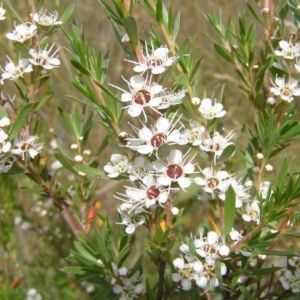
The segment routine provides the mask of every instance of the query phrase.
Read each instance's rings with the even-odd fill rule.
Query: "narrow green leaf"
[[[69,274],[82,275],[86,273],[85,269],[84,271],[83,268],[78,266],[78,267],[76,266],[74,267],[66,267],[59,269],[62,271]]]
[[[112,289],[112,286],[108,285],[107,287],[101,288],[101,291],[100,291],[91,298],[90,300],[101,300],[108,299],[107,296],[111,293]]]
[[[235,212],[235,205],[236,199],[234,190],[232,186],[230,185],[226,193],[226,196],[224,206],[224,227],[225,225],[224,231],[226,237],[230,232],[232,230]]]
[[[47,95],[40,100],[34,110],[35,112],[39,111],[42,107],[53,95],[54,94],[50,94],[48,95]]]
[[[62,20],[63,24],[65,24],[72,14],[75,7],[74,3],[73,5],[68,6],[61,16],[60,19],[61,22]]]
[[[181,17],[180,12],[178,12],[174,21],[173,31],[172,36],[173,41],[175,41],[179,30]]]
[[[95,177],[99,177],[103,179],[108,179],[104,171],[96,169],[92,167],[81,165],[76,165],[75,164],[74,169],[87,175],[88,176]]]
[[[245,299],[250,300],[254,300],[253,296],[251,294],[244,285],[239,285],[239,288],[242,294],[245,298]]]
[[[153,291],[153,287],[151,287],[148,277],[146,280],[147,296],[147,300],[155,300],[156,298],[156,297]]]
[[[258,269],[253,269],[251,270],[251,274],[256,275],[269,275],[277,271],[282,269],[282,267],[272,267],[268,268]]]
[[[156,5],[156,18],[159,24],[163,24],[163,4],[161,0],[157,0]]]
[[[125,17],[123,21],[123,25],[130,39],[130,42],[135,50],[139,42],[138,31],[138,27],[136,21],[133,16],[127,16],[129,17]]]
[[[37,103],[29,103],[22,107],[13,125],[9,135],[11,141],[18,133],[21,128],[26,125],[27,118],[33,110]]]
[[[90,71],[83,66],[79,61],[75,60],[71,60],[71,63],[77,70],[86,75],[89,76],[91,75]]]
[[[235,146],[236,145],[232,144],[228,146],[224,149],[224,150],[221,155],[216,161],[217,164],[221,164],[222,163],[233,155],[235,151]]]
[[[219,44],[215,43],[214,46],[217,52],[225,59],[231,63],[233,63],[234,62],[232,58],[228,52],[227,51],[225,47]]]
[[[65,156],[59,153],[56,153],[55,156],[62,165],[71,172],[74,173],[75,173],[74,169],[73,168],[73,164],[64,157]]]

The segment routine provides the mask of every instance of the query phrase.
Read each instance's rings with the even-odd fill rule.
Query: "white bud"
[[[74,158],[75,161],[78,162],[82,162],[83,161],[83,157],[80,155],[76,155]]]
[[[220,247],[218,252],[221,257],[225,257],[229,255],[230,253],[230,248],[228,246],[224,245],[220,246]]]
[[[71,144],[70,148],[73,150],[74,150],[78,149],[78,145],[76,144]]]
[[[82,172],[79,171],[77,174],[81,177],[86,177],[86,174]]]
[[[267,102],[267,104],[271,105],[275,105],[276,103],[276,99],[273,97],[268,97]]]
[[[172,207],[171,211],[173,215],[174,216],[178,215],[179,211],[180,210],[176,207]]]
[[[265,166],[265,170],[268,172],[272,172],[274,168],[273,167],[272,165],[268,164]]]
[[[0,127],[3,128],[7,127],[11,125],[11,122],[9,118],[5,117],[3,117],[0,121]]]
[[[245,182],[245,186],[249,188],[253,186],[253,181],[249,180]]]
[[[90,156],[92,152],[90,151],[92,150],[87,149],[83,151],[83,154],[89,156]]]
[[[198,97],[194,97],[191,99],[191,103],[195,106],[199,106],[201,101]]]
[[[256,157],[258,158],[256,159],[262,160],[264,157],[265,156],[261,153],[257,153]]]
[[[130,39],[127,33],[125,33],[122,37],[121,42],[126,44],[127,43],[131,42],[130,41]]]
[[[77,140],[82,141],[84,137],[82,136],[81,136],[77,138],[79,139]]]

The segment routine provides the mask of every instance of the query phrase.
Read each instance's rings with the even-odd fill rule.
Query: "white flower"
[[[9,118],[7,117],[3,117],[0,121],[0,127],[3,128],[7,127],[11,125],[11,122]]]
[[[195,183],[201,186],[203,186],[203,190],[207,193],[211,193],[214,198],[216,192],[217,193],[223,193],[225,194],[229,186],[229,182],[228,181],[230,176],[229,175],[227,171],[220,171],[216,172],[211,168],[207,167],[209,168],[206,168],[201,171],[204,176],[204,178],[200,177],[196,177],[195,179]]]
[[[137,75],[130,78],[130,82],[127,82],[130,91],[128,92],[118,87],[114,86],[115,87],[123,92],[121,96],[121,101],[130,104],[125,107],[126,108],[127,106],[129,115],[133,117],[137,117],[143,112],[145,119],[147,119],[144,109],[148,107],[155,110],[156,107],[160,104],[162,100],[160,94],[164,88],[158,84],[153,82],[148,84],[146,79],[141,76]]]
[[[297,87],[299,81],[294,78],[289,78],[288,82],[285,82],[285,78],[280,77],[276,77],[275,82],[275,83],[271,81],[273,85],[274,86],[270,88],[270,90],[274,95],[282,97],[281,98],[281,99],[290,103],[294,100],[293,96],[299,96],[300,94],[300,88]]]
[[[120,213],[122,220],[122,222],[117,224],[126,226],[125,231],[128,234],[132,234],[134,233],[136,228],[141,225],[144,224],[145,220],[145,216],[139,214],[135,212],[134,213],[130,213],[133,207],[131,204],[124,203],[123,206],[122,204],[118,210],[119,214]]]
[[[245,203],[250,202],[250,196],[247,192],[248,189],[250,189],[246,187],[246,188],[238,181],[234,178],[230,178],[228,181],[228,184],[231,185],[235,193],[235,201],[236,199],[235,206],[237,208],[241,208],[244,202]],[[221,191],[218,196],[221,200],[225,201],[226,197],[226,193],[222,193]]]
[[[4,9],[3,8],[3,3],[1,3],[0,12],[0,20],[2,20],[6,19],[5,14],[6,10]]]
[[[33,14],[30,14],[34,21],[43,26],[50,26],[62,24],[62,21],[57,21],[58,15],[58,13],[56,12],[48,13],[48,15],[46,10],[45,13],[39,12],[32,15]]]
[[[169,195],[168,191],[163,188],[163,187],[158,185],[155,180],[152,176],[147,176],[143,178],[140,188],[130,187],[126,187],[126,194],[117,193],[121,196],[115,196],[116,198],[128,203],[132,205],[131,210],[130,208],[129,213],[133,210],[141,208],[151,208],[156,206],[156,204],[163,205],[167,200]]]
[[[40,66],[44,68],[45,69],[51,69],[55,67],[59,67],[60,63],[60,60],[56,57],[53,56],[58,52],[60,48],[58,48],[50,57],[49,54],[54,46],[54,42],[48,51],[47,49],[48,45],[46,47],[44,50],[39,49],[39,50],[37,53],[34,49],[30,49],[29,52],[29,54],[33,57],[29,59],[29,60],[32,65]]]
[[[30,135],[24,139],[20,140],[17,136],[14,140],[14,146],[16,148],[9,151],[13,154],[18,155],[22,158],[23,161],[25,159],[25,155],[27,155],[31,158],[33,158],[40,153],[43,147],[42,143],[37,143],[38,138],[39,137]]]
[[[181,285],[183,290],[190,290],[192,285],[192,281],[194,278],[194,272],[193,265],[192,263],[188,263],[186,264],[183,259],[184,258],[176,258],[173,262],[174,267],[178,269],[177,272],[172,274],[172,280],[175,282],[180,282],[181,280]]]
[[[154,126],[150,129],[145,126],[138,132],[138,138],[127,138],[128,143],[127,144],[131,149],[136,151],[142,154],[152,154],[153,151],[158,149],[161,146],[166,143],[171,145],[178,143],[180,136],[180,132],[178,129],[174,129],[174,126],[179,122],[180,118],[175,121],[174,120],[176,117],[176,113],[171,121],[164,117],[159,118],[156,122]]]
[[[177,182],[180,187],[184,190],[191,185],[192,179],[185,177],[188,175],[194,173],[194,165],[190,161],[186,162],[188,157],[188,153],[183,157],[181,150],[173,149],[170,153],[168,157],[168,164],[161,161],[157,160],[153,163],[153,167],[158,178],[158,183],[162,185],[171,187],[172,182]]]
[[[258,200],[254,200],[250,203],[246,203],[245,208],[245,213],[243,214],[242,215],[243,220],[247,222],[255,222],[258,224],[260,220],[260,211],[259,202]]]
[[[202,142],[202,135],[205,131],[205,128],[195,121],[191,120],[189,121],[190,127],[190,129],[185,129],[182,133],[181,131],[181,135],[179,143],[180,145],[184,145],[189,143],[193,145],[194,146],[199,146]]]
[[[297,268],[293,274],[290,270],[286,270],[283,275],[283,276],[280,277],[279,280],[285,289],[287,290],[291,289],[293,293],[300,293],[300,270],[298,269]]]
[[[111,178],[113,178],[117,177],[122,173],[126,172],[128,167],[128,160],[126,156],[118,154],[113,154],[111,157],[111,162],[108,162],[104,167],[105,172],[109,173],[108,174],[107,176]]]
[[[163,46],[159,48],[155,49],[154,48],[153,43],[151,43],[152,47],[152,53],[149,53],[148,48],[146,43],[145,45],[146,51],[146,55],[142,54],[142,56],[138,58],[139,62],[133,61],[128,61],[135,64],[134,71],[139,73],[143,73],[149,69],[150,71],[151,69],[152,74],[160,74],[164,72],[166,68],[167,67],[171,66],[173,62],[177,59],[177,57],[173,57],[169,58],[168,54],[170,51],[167,47]]]
[[[26,294],[26,300],[42,300],[42,296],[38,293],[36,289],[32,288],[28,290]]]
[[[6,153],[10,150],[11,146],[11,145],[10,141],[6,141],[8,137],[8,136],[1,128],[0,130],[0,154],[2,153]]]
[[[131,181],[142,180],[142,178],[143,178],[149,174],[149,172],[153,170],[152,164],[147,161],[144,156],[138,156],[131,162],[129,162],[127,170],[127,172],[129,175],[130,182]]]
[[[234,143],[228,141],[233,137],[234,133],[231,131],[228,135],[224,137],[220,134],[218,132],[214,132],[212,137],[208,136],[205,131],[202,135],[202,143],[200,146],[201,149],[206,152],[211,152],[215,154],[214,159],[214,163],[216,163],[216,158],[220,157],[225,149],[230,145]]]
[[[0,160],[0,173],[6,173],[10,170],[12,166],[15,161],[15,158],[12,156],[7,156]]]
[[[29,22],[28,22],[16,26],[12,33],[7,33],[6,36],[9,39],[18,42],[22,43],[31,38],[34,36],[35,36],[37,30],[37,26]]]
[[[294,45],[293,45],[291,41],[289,42],[283,40],[279,42],[279,47],[280,45],[281,50],[275,50],[274,53],[278,56],[284,57],[286,59],[294,59],[294,58],[299,56],[300,54],[300,44],[298,43]]]
[[[4,80],[8,79],[11,80],[15,80],[19,78],[19,77],[23,77],[23,74],[26,73],[32,72],[32,65],[30,64],[28,59],[25,59],[19,58],[19,63],[20,64],[16,65],[11,61],[9,57],[7,57],[9,61],[10,62],[6,63],[4,70],[1,67],[2,75],[1,83],[3,86]]]
[[[172,92],[166,92],[164,89],[160,94],[161,100],[160,104],[155,108],[160,109],[165,109],[171,106],[172,105],[177,105],[181,103],[182,103],[182,99],[183,99],[187,90],[183,90],[178,92],[170,91]]]
[[[200,112],[206,120],[211,120],[215,118],[219,118],[223,117],[226,113],[225,109],[224,111],[223,109],[223,105],[220,103],[215,103],[213,106],[212,101],[212,100],[208,98],[202,99],[199,109]]]
[[[267,199],[268,194],[269,190],[270,189],[271,189],[270,196],[273,192],[271,188],[271,182],[267,181],[263,181],[265,182],[261,182],[259,188],[259,194],[262,198],[263,199]]]

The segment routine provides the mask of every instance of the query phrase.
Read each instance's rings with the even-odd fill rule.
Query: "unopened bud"
[[[253,65],[252,68],[254,70],[258,70],[259,69],[259,65],[255,64],[257,65]]]
[[[5,117],[3,117],[0,121],[0,127],[3,128],[7,127],[11,125],[11,122],[9,118]]]
[[[76,144],[71,144],[70,148],[73,150],[74,150],[78,149],[78,145]]]
[[[273,97],[269,97],[267,100],[267,104],[271,105],[275,105],[276,103],[276,99]]]
[[[199,106],[201,101],[198,97],[194,97],[191,99],[191,103],[195,106]]]
[[[176,207],[172,207],[171,211],[173,215],[174,216],[178,215],[179,211],[180,210]]]
[[[270,13],[270,9],[266,7],[262,9],[262,14],[266,16],[267,15]]]
[[[265,166],[265,170],[268,172],[272,172],[274,168],[273,167],[272,165],[268,164]]]
[[[281,20],[277,17],[273,17],[273,25],[277,25],[280,21]]]
[[[298,4],[297,9],[300,13],[300,5],[299,6]]]
[[[86,177],[86,174],[82,172],[79,171],[77,174],[81,177]]]
[[[126,44],[130,43],[130,39],[127,33],[123,35],[121,41],[122,43]]]
[[[83,157],[80,155],[76,155],[74,158],[75,161],[78,162],[82,162],[83,161]]]
[[[257,153],[256,157],[258,160],[262,160],[264,157],[265,156],[261,153]]]
[[[87,156],[90,156],[92,152],[90,151],[92,150],[87,149],[83,151],[83,154]]]

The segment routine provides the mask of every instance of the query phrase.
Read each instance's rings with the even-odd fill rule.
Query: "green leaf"
[[[72,163],[66,158],[65,157],[65,156],[59,153],[56,153],[55,156],[62,165],[68,170],[73,173],[75,173],[74,169],[73,168],[73,161]]]
[[[22,107],[13,125],[9,135],[11,141],[15,136],[16,136],[21,128],[26,125],[27,118],[33,110],[37,103],[29,103]]]
[[[88,76],[92,75],[91,74],[89,70],[85,68],[85,66],[78,61],[76,60],[71,60],[71,64],[79,71],[84,74]]]
[[[153,287],[151,287],[148,277],[146,280],[147,296],[147,300],[155,300],[156,298],[156,297],[153,291],[154,290]]]
[[[159,24],[163,24],[163,5],[161,0],[157,0],[156,5],[156,18]]]
[[[225,47],[219,44],[215,43],[214,46],[217,52],[225,59],[231,63],[235,63],[234,62],[232,58],[228,52],[227,51]]]
[[[101,288],[101,291],[100,291],[91,298],[90,300],[101,300],[108,299],[107,297],[112,290],[112,286],[108,285],[107,287]]]
[[[269,267],[271,268],[256,269],[252,269],[250,273],[254,275],[269,275],[279,270],[282,270],[282,267]]]
[[[63,24],[67,22],[67,21],[70,17],[72,14],[75,7],[74,3],[73,5],[68,6],[61,16],[60,19],[60,21],[64,22],[63,23]]]
[[[6,109],[2,106],[0,106],[0,119],[2,119],[4,117],[8,117],[8,115]]]
[[[181,17],[180,12],[178,12],[174,21],[173,31],[172,36],[173,41],[175,41],[179,30],[180,25],[180,21]]]
[[[95,177],[99,177],[103,179],[109,179],[106,175],[104,171],[97,169],[96,169],[92,167],[81,165],[75,165],[73,168],[76,170],[85,174],[88,176]]]
[[[47,95],[40,100],[34,110],[35,112],[39,111],[42,107],[53,95],[54,94],[50,94],[48,95]]]
[[[86,273],[85,269],[84,271],[82,267],[76,266],[74,267],[66,267],[59,269],[62,271],[66,273],[71,274],[82,275]]]
[[[163,145],[159,147],[157,151],[157,155],[160,160],[164,160],[165,159],[169,156],[170,152],[170,148],[168,144],[163,144]]]
[[[136,48],[139,43],[138,31],[138,27],[136,21],[133,16],[127,16],[129,17],[125,17],[123,21],[123,25],[130,39],[130,41],[134,49],[136,49]]]
[[[250,300],[254,300],[253,296],[251,294],[244,285],[239,285],[239,288],[242,294],[245,298],[245,299]]]
[[[235,212],[235,205],[236,199],[234,190],[232,186],[230,185],[226,193],[226,196],[224,206],[224,224],[225,228],[224,231],[226,237],[229,234],[233,227],[233,224]]]
[[[216,161],[217,164],[221,164],[222,163],[233,155],[235,151],[235,145],[233,144],[229,145],[223,150],[223,151],[221,155]]]
[[[256,255],[262,254],[263,255],[280,256],[295,256],[299,257],[299,254],[295,253],[293,253],[285,251],[275,250],[270,250],[261,248],[257,248],[253,250],[253,254]]]

